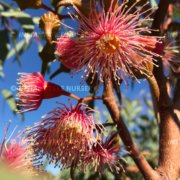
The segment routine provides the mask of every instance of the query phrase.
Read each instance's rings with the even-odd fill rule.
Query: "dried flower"
[[[36,73],[31,73],[33,74],[27,73],[18,73],[22,76],[18,79],[18,84],[19,82],[20,86],[18,89],[18,95],[17,93],[18,99],[18,103],[21,108],[23,109],[18,112],[24,112],[31,111],[37,109],[40,105],[43,99],[47,99],[57,97],[65,93],[65,91],[59,86],[55,84],[48,82],[45,81],[42,75],[38,72]]]
[[[34,155],[34,150],[33,152],[31,140],[24,135],[24,132],[19,133],[16,137],[9,142],[6,140],[6,136],[7,132],[6,133],[3,142],[1,143],[0,154],[0,161],[5,165],[8,170],[14,171],[19,173],[22,175],[27,175],[32,176],[37,175],[38,169],[39,164]]]
[[[69,64],[73,64],[78,65],[77,70],[81,70],[86,66],[85,74],[86,78],[90,73],[94,73],[98,72],[101,80],[112,77],[116,79],[123,78],[125,74],[129,74],[132,76],[136,76],[132,73],[134,69],[143,71],[146,75],[148,71],[144,65],[147,61],[153,64],[154,57],[160,56],[152,51],[156,44],[159,40],[159,38],[151,36],[144,35],[141,33],[149,33],[152,31],[146,27],[141,27],[143,23],[149,19],[149,17],[140,18],[146,13],[151,11],[153,9],[146,10],[145,12],[141,12],[138,8],[133,14],[129,14],[137,3],[136,1],[128,10],[126,6],[127,2],[125,2],[118,6],[118,1],[115,5],[113,0],[108,11],[106,12],[103,7],[100,10],[99,5],[97,9],[93,5],[91,8],[91,12],[89,16],[90,17],[86,17],[74,6],[79,15],[78,19],[80,26],[79,36],[75,38],[70,37],[66,36],[60,36],[57,40],[57,52],[63,60],[64,65]],[[146,4],[140,9],[142,10]],[[118,8],[112,8],[116,6]]]
[[[59,107],[55,109],[48,113],[49,117],[41,122],[37,123],[34,127],[32,127],[29,133],[30,137],[34,137],[34,149],[36,154],[41,157],[45,154],[51,163],[51,161],[57,165],[61,164],[64,168],[69,167],[74,164],[78,167],[80,166],[85,155],[91,148],[95,140],[94,131],[95,126],[92,115],[88,113],[91,109],[82,105],[76,105],[78,106],[68,108],[68,107],[62,104],[63,107]]]
[[[40,28],[44,30],[46,37],[46,38],[50,44],[52,41],[52,34],[57,32],[59,29],[60,25],[60,21],[58,17],[58,16],[51,12],[47,13],[46,13],[42,16],[41,16],[39,24]]]
[[[18,5],[22,11],[23,10],[29,8],[33,8],[37,9],[41,7],[42,5],[42,0],[15,0]]]

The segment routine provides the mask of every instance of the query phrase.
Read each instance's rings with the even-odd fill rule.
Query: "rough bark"
[[[177,116],[174,112],[173,105],[173,103],[168,94],[166,86],[166,80],[163,71],[162,61],[161,60],[157,61],[159,62],[158,67],[154,68],[154,74],[158,84],[160,91],[160,98],[158,102],[158,108],[160,116],[159,133],[160,137],[159,146],[159,163],[158,170],[164,179],[174,180],[178,179],[179,175],[180,167],[180,131],[179,120]],[[154,29],[158,29],[160,30],[163,23],[169,4],[173,2],[170,0],[160,0],[159,5],[159,7],[155,15],[154,20],[152,27]],[[158,32],[160,33],[154,33],[154,35],[157,35],[161,33],[161,31]]]

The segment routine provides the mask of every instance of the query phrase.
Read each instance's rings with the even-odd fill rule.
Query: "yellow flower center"
[[[102,35],[98,41],[96,41],[96,46],[101,52],[105,53],[112,54],[118,49],[120,44],[120,40],[119,40],[118,36],[109,33],[107,34]]]

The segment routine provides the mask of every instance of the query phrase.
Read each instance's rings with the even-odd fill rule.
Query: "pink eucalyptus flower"
[[[161,55],[162,55],[162,61],[165,68],[165,69],[169,70],[167,69],[173,69],[171,70],[176,71],[176,68],[180,66],[180,47],[176,45],[176,41],[169,35],[168,35],[161,44],[157,43],[155,51]]]
[[[68,107],[62,104],[63,107],[59,107],[55,109],[48,113],[49,117],[41,122],[37,123],[34,127],[32,127],[29,133],[30,137],[32,136],[34,139],[34,148],[37,156],[41,156],[46,155],[50,162],[52,161],[57,165],[61,164],[64,168],[69,167],[74,163],[78,167],[81,163],[81,161],[86,153],[88,152],[92,145],[95,140],[94,131],[95,126],[92,115],[87,112],[92,110],[82,105],[77,105],[76,107],[72,107],[68,108]]]
[[[162,57],[163,65],[164,63],[165,68],[169,69],[173,69],[171,70],[175,71],[175,66],[180,66],[180,47],[176,46],[174,41],[166,41],[164,47],[163,51],[164,53]]]
[[[21,112],[25,112],[35,110],[39,107],[43,99],[47,99],[57,97],[64,94],[65,92],[61,87],[57,85],[50,82],[46,82],[41,74],[41,73],[38,72],[30,74],[31,73],[18,73],[22,76],[18,79],[18,84],[19,82],[20,86],[18,89],[18,94],[17,94],[19,102],[18,100],[18,103],[20,107],[22,107],[23,110],[18,111]]]
[[[78,63],[76,60],[75,62],[71,61],[70,63],[64,60],[65,59],[69,58],[69,47],[70,49],[73,48],[75,46],[75,42],[74,39],[70,38],[69,37],[68,35],[64,35],[60,37],[60,42],[62,43],[57,43],[58,55],[64,58],[63,59],[62,61],[61,61],[63,65],[70,69],[74,69],[78,68]],[[72,54],[70,55],[75,56],[75,53],[74,55]]]
[[[133,13],[130,13],[138,2],[139,1],[135,2],[128,10],[126,5],[127,3],[126,1],[119,6],[118,3],[116,4],[117,8],[113,9],[112,5],[114,1],[113,0],[107,13],[103,6],[101,9],[99,5],[96,9],[95,6],[91,6],[91,11],[89,17],[84,16],[78,9],[78,8],[74,6],[78,14],[78,19],[80,26],[79,36],[75,38],[70,37],[66,36],[60,36],[57,40],[57,52],[62,59],[63,64],[68,66],[70,65],[77,70],[81,70],[86,67],[85,73],[85,77],[86,76],[93,72],[98,72],[101,80],[112,77],[116,79],[123,78],[124,74],[129,74],[134,76],[132,69],[136,69],[142,71],[147,72],[145,65],[144,67],[145,62],[153,63],[154,57],[160,56],[152,51],[156,44],[159,40],[159,38],[151,36],[143,35],[144,34],[148,34],[152,31],[146,27],[144,27],[141,25],[150,19],[145,14],[152,11],[152,8],[143,12],[140,11],[144,8],[138,9]],[[146,17],[141,18],[142,16]]]
[[[6,140],[6,136],[7,132],[6,133],[4,139],[1,145],[0,152],[0,160],[5,166],[9,170],[17,172],[23,175],[28,175],[32,176],[37,175],[38,171],[38,163],[34,155],[34,152],[32,148],[32,144],[29,138],[28,138],[24,136],[22,138],[22,133],[20,133],[13,139],[9,142]]]
[[[121,158],[119,154],[120,150],[120,147],[119,142],[116,142],[117,138],[114,136],[110,138],[107,138],[105,142],[98,142],[98,143],[94,145],[89,154],[89,156],[87,155],[88,158],[84,161],[86,162],[86,160],[88,165],[89,163],[89,166],[94,168],[97,171],[101,173],[105,170],[104,169],[108,167],[111,171],[115,171],[114,170],[118,173],[119,171],[123,169],[122,166],[119,161]]]

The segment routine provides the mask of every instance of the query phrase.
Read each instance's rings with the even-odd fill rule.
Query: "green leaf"
[[[33,18],[27,17],[19,17],[21,18],[17,18],[17,19],[22,26],[22,28],[23,28],[25,32],[27,32],[31,33],[34,29],[34,23],[32,19]]]
[[[70,69],[69,69],[62,64],[60,64],[60,66],[55,72],[51,74],[50,79],[52,79],[58,75],[62,73],[69,73],[70,71]]]
[[[48,73],[49,67],[49,63],[55,59],[54,50],[55,52],[55,46],[53,45],[51,45],[47,43],[46,44],[43,48],[41,52],[40,51],[39,55],[42,61],[41,73],[44,75],[47,71]]]
[[[153,8],[157,8],[158,6],[157,2],[155,1],[157,0],[150,0],[151,7]]]
[[[8,31],[4,30],[1,30],[0,33],[0,59],[1,63],[4,63],[4,60],[6,59],[8,52],[9,48],[10,44],[9,46],[9,40]]]
[[[60,0],[51,0],[51,3],[55,8],[56,6],[59,1]]]
[[[178,20],[180,16],[180,8],[176,7],[178,8],[174,8],[173,13],[173,18],[174,20]]]
[[[17,109],[17,107],[15,99],[12,93],[10,93],[12,92],[6,89],[5,89],[1,91],[1,93],[4,98],[7,102],[12,111],[15,113]]]
[[[0,11],[1,13],[4,9],[2,5],[0,5]]]
[[[0,4],[0,5],[4,7],[4,9],[11,9],[16,10],[14,7],[6,3],[1,1]]]
[[[18,22],[22,25],[22,29],[23,28],[25,32],[29,32],[29,33],[33,31],[34,29],[34,23],[32,17],[28,14],[18,10],[8,10],[10,11],[3,12],[0,14],[4,17],[9,18],[16,18]]]
[[[20,18],[24,18],[27,17],[25,18],[32,17],[30,15],[21,11],[17,10],[14,10],[10,9],[12,10],[2,12],[1,15],[1,16],[8,17]]]
[[[4,77],[3,68],[3,64],[1,60],[0,62],[0,78]]]
[[[25,40],[23,40],[19,41],[16,45],[16,43],[14,43],[14,48],[12,48],[11,52],[10,50],[7,56],[7,59],[12,58],[10,57],[16,56],[17,61],[19,57],[29,46],[29,42],[28,44]]]
[[[38,17],[33,17],[33,19],[32,19],[34,24],[40,25],[39,24],[39,22],[40,18]]]

